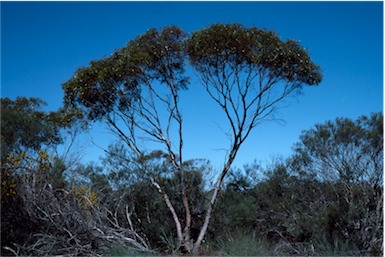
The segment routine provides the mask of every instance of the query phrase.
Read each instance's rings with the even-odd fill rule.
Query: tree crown
[[[322,77],[319,66],[313,63],[309,55],[305,49],[301,47],[297,41],[292,40],[282,41],[275,32],[259,29],[255,27],[249,28],[245,28],[241,25],[237,24],[215,24],[193,33],[191,37],[187,40],[186,49],[190,59],[190,63],[199,70],[208,67],[216,69],[226,64],[240,66],[246,64],[252,64],[255,70],[269,70],[270,77],[276,77],[287,81],[303,83],[310,85],[321,83]]]
[[[181,29],[175,26],[166,27],[161,30],[152,29],[130,41],[125,47],[116,51],[108,57],[95,61],[91,61],[89,66],[80,68],[76,71],[74,76],[62,85],[65,92],[65,102],[67,106],[83,109],[90,120],[97,120],[114,110],[127,110],[141,98],[142,86],[156,81],[169,86],[173,84],[176,90],[187,88],[188,78],[184,73],[184,66],[187,58],[192,66],[200,70],[206,67],[219,70],[218,68],[226,64],[232,67],[246,65],[253,68],[256,72],[268,73],[269,78],[281,80],[292,83],[313,85],[321,82],[322,76],[319,67],[311,61],[309,54],[294,40],[282,41],[276,33],[254,27],[246,28],[238,24],[215,24],[207,28],[194,32],[190,37]]]
[[[79,68],[71,79],[62,85],[65,92],[65,105],[80,108],[86,111],[88,118],[92,120],[102,119],[104,115],[109,113],[115,109],[120,110],[125,110],[130,108],[137,101],[141,98],[141,86],[151,83],[156,80],[163,84],[169,85],[173,82],[176,86],[176,90],[187,88],[188,79],[184,74],[184,55],[181,42],[185,38],[185,34],[182,30],[175,26],[164,28],[160,31],[152,29],[132,40],[123,48],[116,51],[107,58],[103,58],[97,61],[92,61],[88,67]]]

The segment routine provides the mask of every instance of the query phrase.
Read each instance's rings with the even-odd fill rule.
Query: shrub
[[[231,256],[266,256],[271,255],[271,246],[267,242],[261,239],[257,239],[256,234],[245,231],[237,231],[223,237],[217,238],[214,245],[216,245],[211,249],[215,249],[220,255]]]

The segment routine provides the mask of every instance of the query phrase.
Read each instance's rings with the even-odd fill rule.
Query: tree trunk
[[[209,206],[206,213],[204,222],[203,226],[202,226],[198,237],[195,243],[192,251],[194,254],[198,254],[200,249],[200,247],[208,228],[209,222],[211,218],[217,198],[220,192],[222,183],[234,160],[238,149],[240,148],[238,147],[234,147],[236,148],[233,148],[230,154],[229,158],[220,175],[216,183],[213,194],[211,198]]]
[[[184,240],[182,244],[183,247],[186,252],[191,253],[192,249],[191,238],[191,213],[187,194],[185,188],[182,193],[182,199],[185,210],[186,222],[184,234],[185,232],[185,235]]]
[[[176,227],[177,231],[177,235],[179,243],[180,246],[183,242],[183,238],[182,227],[180,221],[176,212],[166,192],[164,192],[158,183],[153,179],[151,179],[152,184],[158,189],[158,191],[163,197],[167,206],[169,209],[173,217]]]

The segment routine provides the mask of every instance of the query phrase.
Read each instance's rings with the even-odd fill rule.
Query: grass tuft
[[[210,252],[211,256],[214,252],[216,256],[267,256],[271,255],[271,249],[269,244],[265,241],[261,239],[256,238],[255,234],[242,232],[235,232],[228,236],[223,238],[219,238],[213,241],[210,241],[205,244],[205,248],[206,252]]]

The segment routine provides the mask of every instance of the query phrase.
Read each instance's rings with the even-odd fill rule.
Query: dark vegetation
[[[358,255],[382,255],[383,225],[383,113],[375,113],[355,119],[341,118],[316,125],[311,129],[303,131],[289,158],[273,160],[269,166],[264,167],[255,162],[240,168],[232,167],[236,154],[252,129],[263,121],[273,119],[273,115],[282,100],[300,92],[303,84],[311,85],[318,84],[322,78],[318,66],[313,63],[306,51],[294,40],[281,41],[275,33],[255,28],[246,29],[239,25],[223,25],[217,24],[194,33],[189,37],[177,27],[168,27],[160,31],[152,29],[113,54],[78,70],[72,79],[63,84],[65,95],[65,107],[55,112],[42,112],[43,100],[33,98],[1,99],[1,255],[63,255],[84,256],[181,254],[261,256],[272,255]],[[188,79],[183,72],[186,58],[197,72],[207,92],[223,111],[229,123],[228,135],[230,145],[221,171],[213,168],[208,159],[183,160],[183,119],[178,105],[180,90],[187,90]],[[74,151],[77,134],[87,130],[88,124],[95,121],[104,122],[120,141],[110,145],[99,164],[82,164]],[[159,150],[144,150],[137,139],[143,137],[159,143]],[[56,148],[65,141],[69,143],[60,156]]]
[[[285,160],[277,159],[268,168],[261,168],[256,162],[241,169],[232,169],[222,188],[215,214],[202,247],[201,254],[232,255],[382,255],[383,193],[382,175],[383,163],[383,139],[382,114],[377,113],[354,120],[343,118],[317,125],[312,129],[304,131],[295,147],[293,156]],[[121,144],[112,144],[102,162],[103,166],[79,164],[70,168],[63,159],[53,153],[52,142],[46,138],[56,138],[56,142],[60,142],[60,133],[53,133],[51,137],[36,138],[32,145],[20,139],[3,143],[4,149],[12,142],[15,152],[2,150],[1,204],[2,210],[2,255],[51,255],[60,254],[89,255],[172,254],[178,249],[173,222],[168,209],[158,191],[142,177],[143,171],[137,169],[136,161]],[[186,162],[188,181],[187,190],[190,196],[192,209],[192,233],[198,233],[203,220],[204,208],[210,198],[210,163],[204,160],[192,160]],[[40,118],[33,120],[41,131],[30,136],[56,132],[45,120],[49,115],[39,111],[33,99],[21,98],[15,101],[2,99],[2,124],[6,124],[8,112],[23,120],[29,120],[31,115],[39,114]],[[160,151],[155,151],[142,158],[149,160],[154,173],[170,195],[171,202],[177,204],[180,200],[179,181],[178,173],[169,173],[173,167],[167,155]],[[2,128],[2,139],[9,133],[29,133],[23,127],[7,126]],[[183,207],[176,205],[178,214],[183,212]],[[16,106],[23,103],[23,111]],[[75,173],[78,179],[71,181]],[[34,104],[33,110],[27,108]]]

